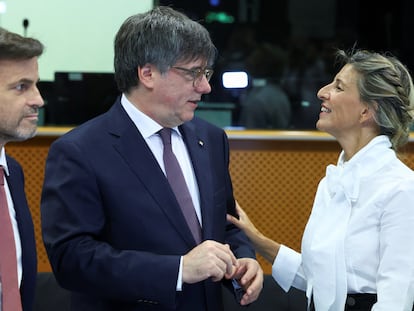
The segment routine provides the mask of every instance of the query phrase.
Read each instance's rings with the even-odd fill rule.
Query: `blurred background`
[[[34,2],[29,0],[0,0],[0,25],[12,31],[39,38],[47,47],[40,60],[41,79],[39,86],[46,101],[43,118],[43,125],[71,126],[79,124],[107,110],[118,94],[113,78],[113,38],[123,20],[130,15],[148,10],[155,5],[169,5],[185,13],[205,26],[210,32],[219,52],[211,83],[213,92],[204,97],[195,114],[225,128],[314,130],[320,107],[316,94],[320,87],[331,81],[338,69],[334,63],[333,54],[336,48],[350,49],[354,47],[392,53],[403,61],[410,70],[414,70],[414,43],[410,35],[414,25],[412,17],[414,2],[407,0],[397,0],[385,3],[371,0],[191,0],[124,0],[120,3],[97,0],[43,0]]]
[[[320,107],[316,94],[320,87],[331,81],[339,68],[335,67],[333,55],[336,48],[350,49],[354,47],[392,53],[401,59],[412,71],[414,67],[414,45],[411,35],[414,24],[411,14],[414,6],[412,1],[400,0],[384,3],[371,0],[280,0],[276,1],[262,0],[160,0],[156,3],[177,7],[202,23],[208,28],[220,53],[211,83],[213,88],[212,93],[205,98],[207,108],[221,109],[231,109],[231,125],[244,128],[276,129],[314,129]],[[240,81],[240,87],[235,86],[227,87],[223,86],[223,73],[236,71],[246,72],[248,77],[248,85]],[[229,118],[223,118],[223,123],[230,123]]]

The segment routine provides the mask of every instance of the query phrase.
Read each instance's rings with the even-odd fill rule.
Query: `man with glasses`
[[[198,86],[201,82],[203,78],[203,75],[207,80],[207,82],[209,82],[213,74],[213,69],[209,68],[203,68],[205,69],[200,68],[190,69],[177,66],[174,66],[171,68],[175,69],[183,71],[183,72],[188,74],[191,78],[193,82],[193,87],[198,87]]]
[[[229,148],[225,131],[193,116],[201,97],[211,91],[209,80],[213,72],[211,68],[216,55],[216,50],[206,29],[179,12],[167,7],[157,7],[149,12],[132,16],[123,23],[115,38],[115,78],[122,95],[108,112],[80,126],[54,142],[51,146],[47,160],[41,206],[43,237],[53,270],[59,283],[72,292],[71,310],[143,310],[222,311],[221,284],[225,283],[236,295],[241,305],[247,305],[256,300],[262,288],[263,273],[255,258],[255,254],[244,233],[226,221],[226,213],[235,214],[235,205],[229,171]]]

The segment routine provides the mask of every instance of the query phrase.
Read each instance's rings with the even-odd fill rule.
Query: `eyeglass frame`
[[[197,87],[201,81],[203,76],[207,79],[207,82],[209,82],[214,72],[215,71],[211,68],[207,68],[201,69],[203,68],[190,69],[182,67],[176,66],[172,66],[171,68],[177,69],[185,72],[192,75],[193,81],[193,87]]]

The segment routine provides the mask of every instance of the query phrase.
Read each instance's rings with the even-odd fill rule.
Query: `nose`
[[[201,79],[197,85],[195,87],[196,91],[203,94],[207,94],[211,92],[211,86],[209,82],[205,76],[203,75]]]
[[[330,85],[326,85],[319,89],[319,91],[317,93],[317,97],[320,99],[326,99],[328,96],[328,86]]]
[[[31,98],[30,103],[32,106],[36,106],[39,107],[39,108],[44,106],[44,102],[43,97],[42,97],[40,92],[37,86],[34,86],[33,94]]]

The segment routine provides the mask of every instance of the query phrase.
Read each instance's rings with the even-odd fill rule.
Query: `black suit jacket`
[[[222,309],[220,284],[209,280],[193,284],[185,284],[181,292],[176,292],[176,287],[180,257],[196,246],[193,238],[166,178],[142,136],[124,110],[118,100],[108,112],[78,127],[57,140],[51,146],[47,160],[41,207],[43,237],[48,255],[58,282],[64,287],[72,291],[72,310],[100,310],[156,310],[217,311]],[[230,243],[237,257],[254,257],[254,252],[244,234],[234,226],[226,222],[226,212],[234,213],[234,201],[231,182],[228,169],[229,153],[227,137],[222,129],[196,118],[180,127],[190,155],[199,187],[204,239]]]
[[[37,265],[37,260],[35,239],[33,222],[27,201],[24,189],[24,176],[21,166],[13,158],[6,156],[9,172],[9,176],[6,177],[15,209],[19,233],[21,241],[22,255],[22,267],[23,271],[21,287],[20,288],[23,311],[29,311],[33,310],[36,281]]]

